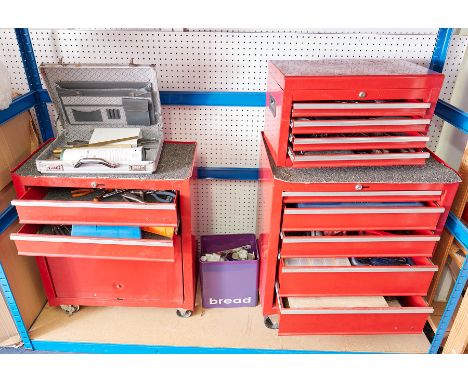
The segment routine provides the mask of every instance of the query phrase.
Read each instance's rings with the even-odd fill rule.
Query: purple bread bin
[[[258,299],[258,285],[259,257],[256,236],[253,234],[229,234],[225,235],[213,235],[201,236],[201,253],[204,254],[230,249],[246,245],[251,245],[251,251],[255,252],[256,260],[214,262],[205,262],[199,261],[202,292],[202,304],[204,308],[216,308],[253,307],[257,305]]]

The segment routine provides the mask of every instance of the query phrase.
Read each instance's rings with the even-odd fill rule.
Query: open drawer
[[[68,189],[30,188],[21,199],[11,201],[17,210],[20,222],[36,224],[63,224],[133,226],[166,226],[177,227],[178,222],[177,207],[177,196],[172,203],[149,202],[145,203],[125,202],[117,198],[104,201],[94,202],[92,193],[81,200],[73,200]],[[96,193],[101,191],[96,189]]]
[[[334,236],[330,235],[314,236],[299,236],[293,233],[290,234],[286,232],[281,233],[281,255],[283,258],[306,257],[335,257],[339,258],[358,257],[431,257],[437,243],[441,238],[429,231],[411,231],[405,234],[382,235],[382,236],[369,234]]]
[[[331,230],[356,231],[365,230],[432,230],[436,228],[440,215],[444,212],[444,208],[440,207],[435,202],[426,202],[422,203],[334,203],[330,204],[324,203],[311,203],[306,207],[297,207],[297,205],[285,205],[283,212],[282,231]]]
[[[180,251],[180,237],[175,235],[173,239],[166,238],[145,232],[142,239],[133,239],[75,236],[59,235],[54,235],[49,226],[25,225],[15,234],[11,234],[11,239],[15,241],[19,255],[30,256],[40,256],[47,257],[101,259],[118,260],[163,261],[173,262]]]
[[[290,139],[293,151],[312,151],[335,150],[362,150],[385,149],[416,148],[424,148],[430,137],[418,133],[398,134],[354,133],[356,134],[309,134],[303,135],[291,134]]]
[[[356,266],[350,265],[332,266],[302,265],[293,259],[281,258],[279,270],[279,296],[318,296],[322,295],[351,296],[365,295],[388,296],[426,295],[430,283],[437,268],[428,258],[411,258],[412,265],[382,266]],[[305,263],[314,263],[313,259]]]
[[[287,298],[278,297],[279,319],[279,335],[303,335],[326,334],[402,334],[421,333],[428,317],[433,311],[420,296],[400,297],[398,300],[401,306],[375,307],[331,308],[287,308]]]
[[[386,152],[374,152],[382,150],[368,150],[365,152],[359,151],[355,152],[348,150],[313,151],[293,151],[292,147],[288,147],[289,165],[293,167],[302,168],[307,167],[311,168],[316,167],[344,167],[367,166],[386,166],[409,165],[424,165],[426,159],[430,156],[429,152],[422,149],[395,149],[389,150],[385,149]]]

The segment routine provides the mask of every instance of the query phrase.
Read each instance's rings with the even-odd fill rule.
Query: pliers
[[[154,198],[157,202],[162,203],[170,203],[174,200],[176,195],[175,192],[171,191],[151,191],[146,193],[147,196],[150,196]]]

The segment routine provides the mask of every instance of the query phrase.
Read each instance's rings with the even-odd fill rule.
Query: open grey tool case
[[[38,157],[36,161],[37,170],[43,173],[58,173],[133,174],[151,173],[156,170],[163,143],[162,118],[156,71],[152,66],[123,66],[55,64],[53,65],[41,65],[40,69],[64,130]],[[67,161],[56,158],[53,154],[53,150],[65,146],[69,143],[82,141],[89,142],[94,129],[99,128],[119,129],[123,127],[141,128],[144,145],[144,156],[141,161],[129,161],[109,162],[90,159]]]

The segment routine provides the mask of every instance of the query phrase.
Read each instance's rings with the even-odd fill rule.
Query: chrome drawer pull
[[[303,110],[312,109],[322,110],[345,109],[429,109],[432,105],[429,103],[293,103],[293,109]]]
[[[413,137],[407,136],[409,137],[371,137],[363,138],[359,137],[339,138],[298,138],[294,137],[294,144],[332,144],[355,143],[389,143],[412,142],[428,142],[430,138],[426,136],[417,136]]]
[[[11,234],[11,239],[18,241],[43,242],[62,242],[66,243],[89,244],[118,245],[137,246],[160,247],[173,247],[173,242],[170,240],[165,240],[157,241],[141,239],[135,240],[124,240],[126,239],[115,240],[102,238],[98,239],[77,237],[65,236],[67,237],[61,237],[57,236],[53,237],[49,236],[45,237],[41,236],[26,236],[19,234]]]
[[[281,314],[302,315],[306,315],[315,314],[320,315],[327,314],[432,314],[434,311],[434,309],[430,307],[413,307],[389,308],[384,307],[379,309],[371,308],[353,308],[345,309],[347,308],[339,309],[326,308],[316,309],[284,309],[284,307],[280,307]]]
[[[442,191],[370,191],[348,192],[291,192],[283,191],[282,194],[283,197],[316,197],[339,196],[361,196],[365,197],[370,196],[438,196],[442,195]]]
[[[287,208],[284,210],[284,214],[291,215],[300,215],[331,214],[331,215],[338,214],[400,214],[404,214],[439,213],[443,213],[446,209],[439,207],[421,207],[419,208],[373,208],[345,208],[347,209],[339,208],[322,209],[296,208]]]
[[[430,124],[431,120],[429,119],[393,119],[389,120],[381,119],[371,119],[367,120],[335,120],[337,121],[329,120],[316,120],[312,121],[306,120],[293,120],[293,128],[309,127],[334,126],[381,126],[379,125],[388,126],[421,125],[426,125]]]
[[[36,207],[49,207],[72,208],[92,208],[103,209],[107,208],[114,209],[131,209],[168,210],[175,210],[176,208],[175,204],[161,203],[149,203],[143,204],[129,203],[113,202],[109,203],[105,202],[101,203],[98,202],[64,201],[36,200],[14,200],[10,203],[15,206]]]
[[[429,152],[422,152],[406,154],[364,154],[342,155],[296,155],[290,150],[290,155],[294,161],[301,162],[334,161],[361,160],[382,160],[387,159],[391,160],[396,159],[418,159],[429,158],[430,155]]]
[[[362,267],[351,266],[347,267],[337,267],[333,268],[331,267],[300,268],[296,268],[282,267],[282,273],[379,273],[383,272],[388,273],[393,273],[404,272],[404,273],[437,271],[439,267],[433,266],[418,267],[410,266],[382,267],[380,266],[378,267],[374,266]]]
[[[375,236],[377,237],[363,236],[359,237],[353,236],[323,237],[324,236],[304,237],[290,237],[284,236],[283,243],[287,244],[302,243],[355,243],[378,242],[426,242],[441,241],[439,236],[428,237],[420,236]]]

